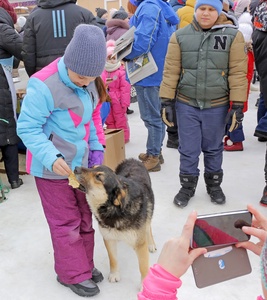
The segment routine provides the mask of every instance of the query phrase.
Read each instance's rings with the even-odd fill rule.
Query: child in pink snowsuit
[[[131,86],[126,80],[126,74],[124,66],[122,65],[120,61],[117,61],[116,57],[112,58],[112,56],[115,46],[115,40],[110,40],[106,42],[107,48],[107,59],[105,69],[101,75],[103,80],[106,84],[111,101],[111,107],[110,112],[105,122],[108,129],[124,129],[124,137],[125,143],[129,142],[130,136],[130,131],[126,112],[127,108],[130,104],[130,94]]]

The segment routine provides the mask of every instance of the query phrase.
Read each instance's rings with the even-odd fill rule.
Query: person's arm
[[[260,240],[256,243],[252,242],[253,241],[241,242],[236,244],[236,247],[242,247],[247,249],[259,256],[261,254],[262,248],[266,239],[267,239],[267,218],[253,207],[252,205],[248,205],[247,208],[252,214],[253,216],[252,225],[251,227],[245,226],[242,227],[242,230],[247,234],[258,238]]]
[[[96,81],[94,81],[87,87],[91,99],[93,112],[92,110],[92,118],[90,122],[90,130],[88,139],[89,147],[90,150],[93,151],[97,150],[98,151],[104,151],[105,141],[104,131],[102,123],[101,114],[100,110],[101,110],[102,103],[100,101],[100,92],[97,87]]]
[[[156,264],[151,267],[147,276],[144,280],[143,285],[143,290],[138,295],[138,300],[152,300],[161,299],[176,300],[177,289],[181,287],[182,281],[168,272],[158,264]]]
[[[229,72],[228,79],[230,92],[229,97],[230,100],[233,101],[233,104],[242,106],[247,100],[247,88],[248,84],[247,77],[247,55],[245,52],[245,43],[243,35],[240,31],[238,31],[234,40],[231,45],[229,57]]]
[[[147,9],[143,8],[139,10],[138,17],[138,24],[136,25],[134,24],[136,27],[134,35],[134,40],[131,53],[124,58],[131,60],[144,54],[150,52],[157,40],[158,30],[159,30],[158,15],[158,7],[152,3],[148,13]]]
[[[161,98],[172,99],[174,99],[176,91],[177,85],[179,81],[181,70],[181,53],[179,45],[177,42],[176,35],[177,34],[173,33],[170,39],[166,56],[164,67],[163,75],[163,79],[160,87],[160,91],[159,94]]]
[[[91,144],[89,147],[93,149],[91,150],[98,150],[103,151],[103,147],[100,146],[106,146],[104,131],[102,123],[101,115],[100,110],[101,112],[102,103],[98,102],[97,106],[96,107],[93,112],[92,117],[92,121],[94,125],[95,129],[94,133],[92,134],[96,134],[95,139],[93,137],[93,139],[95,142],[100,144],[101,145],[91,147]],[[89,138],[89,144],[92,143],[92,139],[90,140]],[[91,136],[91,133],[90,134]]]
[[[192,235],[193,229],[197,216],[197,212],[192,212],[189,216],[183,228],[180,238],[175,238],[171,239],[165,243],[158,259],[158,261],[150,270],[143,282],[143,290],[138,295],[138,300],[154,300],[163,299],[174,300],[176,299],[177,289],[181,286],[182,282],[179,278],[185,273],[197,257],[207,252],[206,248],[190,249],[190,242]]]
[[[24,27],[24,31],[22,49],[22,55],[25,68],[26,71],[29,77],[33,75],[36,71],[36,37],[32,23],[32,18],[29,17],[26,22]]]
[[[255,242],[250,241],[238,243],[237,242],[236,247],[242,247],[251,251],[257,255],[261,256],[262,281],[262,288],[265,299],[267,299],[267,278],[265,277],[267,273],[267,218],[252,206],[248,204],[247,209],[253,214],[252,227],[243,226],[242,229],[245,233],[258,238],[260,241],[253,243]],[[261,297],[256,300],[262,299]]]
[[[14,28],[6,24],[2,24],[1,27],[2,40],[2,44],[1,47],[3,47],[5,51],[14,56],[19,60],[23,59],[22,58],[21,54],[22,42],[22,37],[18,34]]]

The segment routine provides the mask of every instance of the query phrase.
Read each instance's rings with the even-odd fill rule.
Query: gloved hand
[[[88,165],[89,168],[91,168],[96,165],[101,165],[103,163],[104,157],[104,152],[100,150],[89,150]]]
[[[173,127],[174,125],[174,118],[173,111],[174,113],[175,100],[166,99],[162,98],[163,101],[161,101],[161,113],[162,121],[169,127]]]
[[[229,123],[231,124],[229,130],[227,131],[231,132],[237,129],[242,122],[244,117],[243,111],[243,106],[239,105],[237,105],[233,104],[226,117],[226,124]]]

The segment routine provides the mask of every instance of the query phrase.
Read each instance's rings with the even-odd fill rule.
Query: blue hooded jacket
[[[163,71],[165,58],[170,37],[172,33],[176,30],[176,26],[179,21],[177,16],[171,6],[165,0],[135,0],[138,7],[135,13],[130,20],[130,25],[136,27],[132,52],[125,58],[130,60],[140,56],[150,51],[158,67],[158,71],[138,82],[134,85],[145,86],[159,86],[162,80]]]

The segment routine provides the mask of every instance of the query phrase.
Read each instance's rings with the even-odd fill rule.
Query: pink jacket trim
[[[50,67],[43,70],[41,70],[33,74],[31,77],[35,77],[41,80],[42,81],[44,81],[53,74],[57,72],[58,70],[57,64],[60,58],[59,58],[55,60],[49,64]],[[43,71],[46,70],[46,72]],[[41,71],[43,72],[40,72]]]
[[[28,150],[27,151],[26,167],[26,171],[29,175],[31,172],[32,157],[32,153]]]

